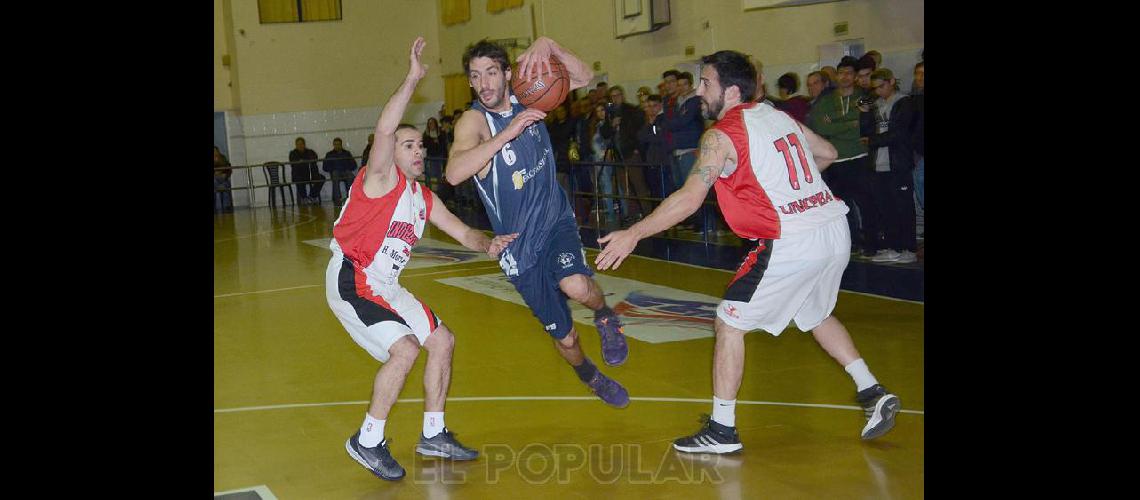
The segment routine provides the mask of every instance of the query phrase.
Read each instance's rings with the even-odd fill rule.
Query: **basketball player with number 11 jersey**
[[[674,440],[674,449],[692,453],[729,453],[743,449],[735,425],[735,404],[744,369],[744,334],[758,328],[777,336],[792,323],[803,332],[811,331],[816,341],[851,375],[856,387],[856,399],[864,408],[867,419],[860,436],[864,439],[877,438],[892,428],[900,399],[884,389],[870,372],[843,325],[831,314],[837,299],[841,278],[850,258],[850,237],[845,215],[849,209],[842,200],[835,198],[819,173],[837,158],[834,146],[770,104],[751,102],[758,86],[756,68],[739,52],[721,51],[704,58],[698,92],[707,118],[719,120],[702,138],[699,160],[687,182],[646,218],[625,231],[615,231],[598,240],[605,246],[596,259],[598,270],[616,268],[641,239],[675,225],[700,207],[709,189],[715,185],[718,203],[730,228],[740,237],[754,242],[728,286],[715,321],[713,415],[698,433]]]

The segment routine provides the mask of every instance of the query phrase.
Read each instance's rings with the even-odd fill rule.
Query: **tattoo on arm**
[[[700,176],[700,180],[708,187],[712,187],[724,166],[725,158],[721,148],[721,140],[718,134],[711,132],[706,133],[702,143],[698,160],[700,164],[698,168],[693,169],[690,175],[695,175]]]

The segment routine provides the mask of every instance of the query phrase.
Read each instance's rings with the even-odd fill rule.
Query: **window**
[[[261,24],[276,23],[291,23],[342,20],[341,0],[258,0],[259,16]]]

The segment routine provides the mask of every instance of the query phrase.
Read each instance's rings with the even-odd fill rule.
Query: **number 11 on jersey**
[[[792,189],[799,190],[800,186],[796,170],[796,166],[790,151],[789,142],[795,147],[804,175],[804,181],[807,183],[813,183],[813,177],[802,146],[797,135],[794,133],[786,135],[786,138],[781,138],[774,142],[776,149],[782,153],[786,162],[789,174],[789,179]]]

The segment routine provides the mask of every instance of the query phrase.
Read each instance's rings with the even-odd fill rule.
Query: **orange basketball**
[[[512,90],[519,103],[529,108],[535,108],[546,112],[550,112],[563,102],[569,93],[570,85],[569,75],[563,63],[556,57],[552,55],[550,59],[550,74],[531,74],[529,79],[524,81],[519,78],[521,71],[517,70],[513,71],[511,83]]]

